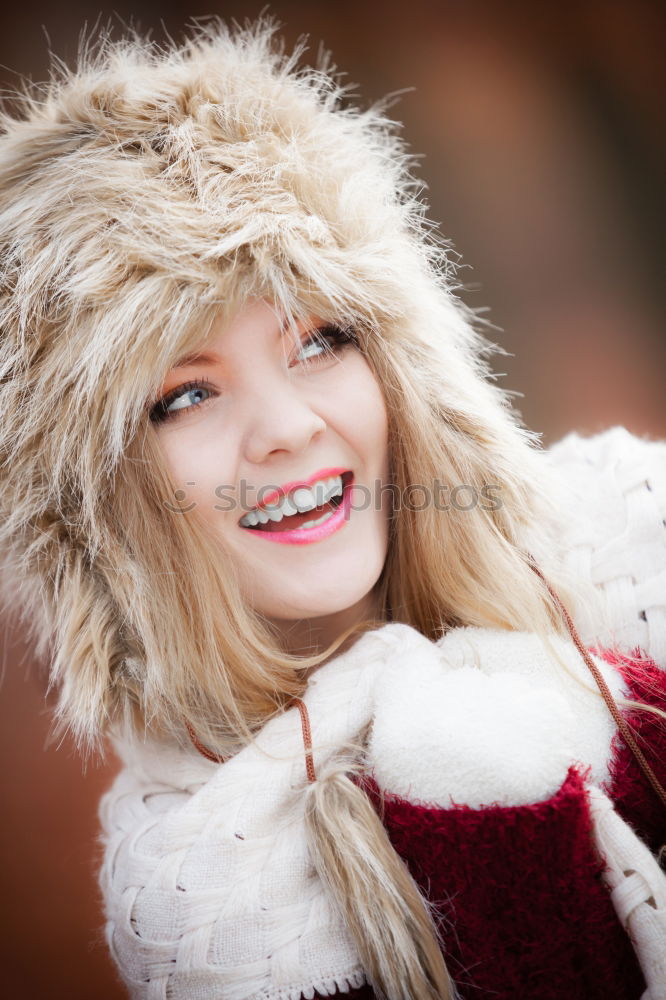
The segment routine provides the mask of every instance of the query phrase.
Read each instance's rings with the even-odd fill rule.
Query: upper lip
[[[317,481],[350,472],[352,470],[342,467],[331,467],[322,469],[313,474],[306,480],[293,481],[284,484],[264,497],[261,503],[248,509],[252,511],[263,509],[275,503],[285,497],[292,491],[300,487],[309,487]]]

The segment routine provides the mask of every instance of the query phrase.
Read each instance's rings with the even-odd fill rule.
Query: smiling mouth
[[[238,522],[241,527],[251,531],[276,534],[281,532],[312,529],[324,524],[331,518],[342,502],[345,490],[350,486],[355,474],[349,470],[340,475],[320,480],[308,487],[299,486],[277,502],[249,511]]]

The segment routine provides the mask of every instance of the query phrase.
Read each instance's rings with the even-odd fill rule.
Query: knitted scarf
[[[253,744],[221,766],[209,762],[196,752],[147,742],[117,747],[126,765],[102,804],[107,853],[101,877],[108,915],[108,942],[134,997],[262,998],[288,1000],[347,991],[365,981],[358,954],[339,910],[314,870],[304,832],[306,772],[301,721],[295,708],[269,721]],[[550,651],[535,634],[466,627],[451,630],[435,644],[407,625],[391,624],[360,638],[350,650],[328,662],[312,676],[304,698],[311,724],[315,773],[321,779],[344,759],[344,749],[367,738],[366,763],[381,790],[446,808],[453,802],[477,808],[489,803],[516,805],[541,801],[556,793],[572,764],[585,767],[596,838],[608,863],[607,879],[618,913],[634,938],[651,1000],[662,997],[666,943],[666,884],[651,854],[615,812],[605,793],[615,727],[575,647],[566,639],[553,637]],[[623,693],[621,676],[600,657],[594,658],[615,698]]]

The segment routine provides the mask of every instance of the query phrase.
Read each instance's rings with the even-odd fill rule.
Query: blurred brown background
[[[474,307],[490,306],[489,319],[503,330],[488,333],[514,356],[494,360],[504,386],[523,395],[516,402],[528,426],[541,432],[546,446],[573,429],[590,434],[619,423],[642,435],[666,439],[664,312],[663,168],[666,157],[665,98],[665,6],[656,0],[581,0],[575,3],[394,2],[278,2],[267,6],[282,22],[287,43],[308,32],[313,55],[323,41],[364,103],[409,87],[391,113],[402,122],[412,151],[421,154],[419,173],[428,186],[430,215],[464,258],[465,299]],[[113,774],[113,764],[92,763],[84,773],[72,745],[48,746],[49,714],[44,681],[17,633],[5,628],[1,702],[3,838],[2,959],[4,996],[110,1000],[124,995],[106,954],[96,882],[97,800]],[[239,20],[257,15],[264,3],[213,3],[203,8],[175,3],[98,6],[75,0],[65,8],[31,3],[0,14],[0,76],[3,89],[15,85],[18,72],[41,80],[47,73],[49,45],[66,62],[75,58],[81,28],[110,20],[119,31],[123,21],[179,39],[188,19],[214,13]]]

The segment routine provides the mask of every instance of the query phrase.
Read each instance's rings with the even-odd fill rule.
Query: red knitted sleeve
[[[477,1000],[489,990],[495,1000],[535,997],[546,1000],[639,1000],[645,987],[631,944],[619,922],[601,878],[602,865],[594,850],[583,775],[572,766],[563,785],[552,798],[533,805],[473,809],[465,806],[448,809],[430,808],[391,796],[383,799],[384,821],[394,846],[406,862],[418,884],[437,907],[448,966],[464,1000]]]
[[[601,877],[603,863],[594,850],[583,768],[571,766],[562,787],[549,799],[532,805],[438,808],[381,793],[376,783],[365,786],[380,813],[389,836],[425,895],[435,905],[447,963],[463,1000],[476,1000],[487,995],[499,1000],[531,997],[547,1000],[640,1000],[646,986],[629,939],[619,922]],[[654,851],[666,840],[663,808],[622,739],[615,737],[607,792],[614,800],[619,812]],[[666,709],[666,673],[638,649],[629,657],[603,649],[598,654],[622,671],[628,697]],[[661,781],[666,783],[666,724],[656,716],[636,710],[624,710],[644,752]],[[347,996],[352,1000],[370,1000],[374,995],[368,987]]]
[[[435,905],[447,964],[463,1000],[533,998],[555,1000],[639,1000],[646,987],[630,941],[618,920],[601,877],[603,863],[594,850],[582,768],[571,767],[561,788],[549,799],[532,805],[438,808],[383,793],[372,781],[366,785],[393,843],[427,898]],[[606,792],[614,799],[618,812],[654,851],[666,840],[664,809],[621,738],[615,737]],[[637,648],[630,657],[608,650],[592,650],[622,672],[628,698],[666,709],[666,673]],[[647,758],[662,783],[666,783],[666,723],[647,711],[623,710]],[[372,1000],[374,993],[368,986],[346,995],[349,1000]]]
[[[666,843],[666,812],[639,767],[632,753],[619,734],[614,739],[609,784],[605,790],[615,802],[617,811],[655,853]],[[639,702],[666,710],[666,669],[662,669],[640,649],[636,647],[628,657],[617,651],[603,649],[598,652],[607,662],[615,666],[623,676],[628,697]],[[666,720],[652,713],[637,709],[628,709],[623,711],[643,752],[662,785],[666,788]]]

